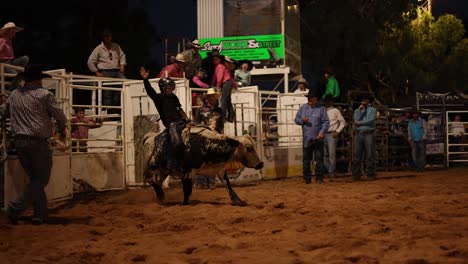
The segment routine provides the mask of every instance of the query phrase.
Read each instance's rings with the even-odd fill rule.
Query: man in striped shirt
[[[24,75],[26,83],[24,87],[19,88],[13,91],[10,95],[7,102],[6,115],[10,114],[11,125],[11,129],[15,139],[15,146],[19,160],[25,171],[29,180],[24,190],[13,200],[9,203],[7,208],[1,211],[7,216],[12,224],[16,224],[19,216],[26,210],[29,205],[33,205],[34,212],[32,220],[32,224],[43,224],[47,219],[48,214],[47,203],[47,198],[44,189],[48,183],[50,176],[52,165],[52,152],[49,147],[48,140],[52,135],[52,122],[51,118],[55,119],[62,141],[65,137],[65,132],[66,118],[62,110],[59,106],[53,94],[42,86],[42,79],[49,76],[42,73],[40,66],[36,65],[28,65],[25,70]]]

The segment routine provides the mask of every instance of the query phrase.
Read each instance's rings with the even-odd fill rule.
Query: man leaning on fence
[[[42,73],[40,66],[36,65],[28,65],[25,70],[24,75],[26,83],[24,87],[19,88],[13,91],[10,95],[7,102],[7,114],[10,113],[11,129],[14,135],[15,145],[18,155],[19,160],[26,173],[29,180],[25,188],[14,200],[10,201],[7,208],[2,210],[12,224],[16,224],[20,215],[29,205],[33,205],[33,213],[32,224],[43,224],[47,219],[48,214],[47,203],[47,198],[44,189],[49,181],[52,165],[52,152],[49,147],[48,140],[52,135],[52,118],[56,121],[62,141],[65,137],[65,130],[66,118],[62,110],[59,106],[53,94],[42,86],[42,79],[49,76]]]
[[[414,109],[412,115],[413,118],[409,120],[408,125],[408,140],[411,146],[413,162],[415,163],[416,169],[418,171],[423,171],[426,161],[425,145],[426,137],[426,133],[427,129],[425,120],[420,117],[420,112],[416,109]]]
[[[356,181],[360,180],[361,174],[361,165],[364,156],[366,157],[367,173],[367,180],[376,180],[376,164],[375,160],[376,148],[375,146],[376,142],[376,117],[377,113],[376,109],[370,103],[372,96],[366,95],[362,97],[361,104],[357,109],[355,109],[353,118],[354,120],[355,133],[353,153],[352,172],[353,181]]]
[[[329,121],[325,107],[317,104],[318,96],[316,92],[311,88],[306,96],[309,102],[301,106],[298,111],[295,118],[295,123],[302,126],[303,138],[303,176],[306,184],[311,184],[311,170],[310,166],[312,158],[313,157],[316,163],[315,169],[316,181],[318,183],[323,183],[323,162],[324,136],[329,127]]]

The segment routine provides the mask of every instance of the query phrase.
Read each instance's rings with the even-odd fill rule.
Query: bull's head
[[[260,159],[255,149],[255,143],[252,138],[248,135],[244,135],[235,138],[240,143],[236,150],[234,154],[234,159],[241,162],[244,165],[249,168],[253,168],[257,170],[262,169],[264,164]]]

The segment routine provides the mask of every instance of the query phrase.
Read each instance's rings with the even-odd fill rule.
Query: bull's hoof
[[[237,199],[233,199],[232,201],[232,205],[235,206],[247,206],[248,204],[242,200],[238,198]]]
[[[189,205],[189,201],[185,201],[184,199],[183,204],[184,205]]]

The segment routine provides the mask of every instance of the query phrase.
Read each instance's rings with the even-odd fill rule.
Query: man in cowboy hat
[[[32,220],[34,224],[43,224],[47,219],[48,214],[47,205],[47,199],[44,189],[49,181],[52,165],[52,152],[49,147],[48,140],[52,135],[52,117],[55,121],[62,140],[65,138],[65,133],[66,118],[63,111],[60,107],[52,93],[42,87],[42,78],[50,78],[50,76],[42,73],[41,67],[37,65],[28,65],[25,69],[24,74],[26,85],[11,92],[7,102],[7,111],[10,115],[11,125],[11,129],[15,139],[15,147],[17,151],[19,160],[27,174],[29,181],[22,193],[9,203],[7,208],[3,209],[3,213],[7,216],[12,224],[16,224],[18,218],[25,210],[29,205],[33,205],[34,212]]]
[[[209,88],[205,96],[203,106],[197,110],[195,122],[199,124],[207,126],[211,129],[219,133],[223,133],[224,127],[224,122],[223,113],[220,107],[218,107],[218,101],[221,94],[214,88]],[[195,179],[195,188],[205,188],[203,187],[214,188],[215,186],[215,178],[211,177],[197,176]]]
[[[355,110],[353,115],[355,132],[352,167],[352,176],[354,181],[359,181],[361,176],[361,165],[363,157],[364,157],[363,152],[365,152],[367,171],[367,180],[375,180],[376,178],[375,146],[375,141],[376,137],[375,133],[376,129],[376,124],[377,110],[370,104],[372,97],[367,94],[362,96],[360,106]]]
[[[125,75],[126,55],[118,44],[112,41],[112,32],[107,29],[101,33],[102,43],[95,48],[89,57],[87,63],[90,70],[98,76],[101,77],[119,78],[126,79]]]
[[[310,166],[312,158],[313,157],[316,163],[315,172],[317,183],[323,183],[323,163],[324,137],[329,127],[329,121],[325,107],[318,104],[318,96],[317,92],[311,89],[307,95],[305,95],[308,99],[308,103],[301,106],[296,114],[295,121],[296,124],[302,126],[303,138],[303,176],[306,184],[311,184],[311,171]]]
[[[174,63],[165,66],[158,75],[157,77],[160,78],[168,77],[175,78],[184,78],[184,66],[186,62],[184,55],[180,53],[176,55]]]
[[[305,78],[301,77],[297,82],[297,87],[295,91],[292,93],[307,94],[309,91],[309,87],[307,82]]]
[[[423,171],[426,163],[425,145],[427,130],[426,123],[424,119],[420,117],[420,113],[417,108],[413,108],[412,113],[412,118],[408,122],[408,141],[410,145],[412,150],[412,154],[413,162],[415,163],[417,171]]]
[[[23,56],[15,58],[13,47],[12,40],[16,35],[16,33],[24,29],[16,26],[13,22],[7,22],[0,30],[0,63],[3,63],[21,67],[25,67],[29,62],[28,56]],[[17,73],[17,71],[6,67],[5,71],[11,73]]]
[[[194,39],[190,44],[190,49],[184,51],[182,54],[184,57],[186,62],[184,68],[185,76],[187,79],[191,79],[196,73],[195,71],[200,68],[202,63],[202,59],[200,54],[199,51],[201,47],[198,39]]]

